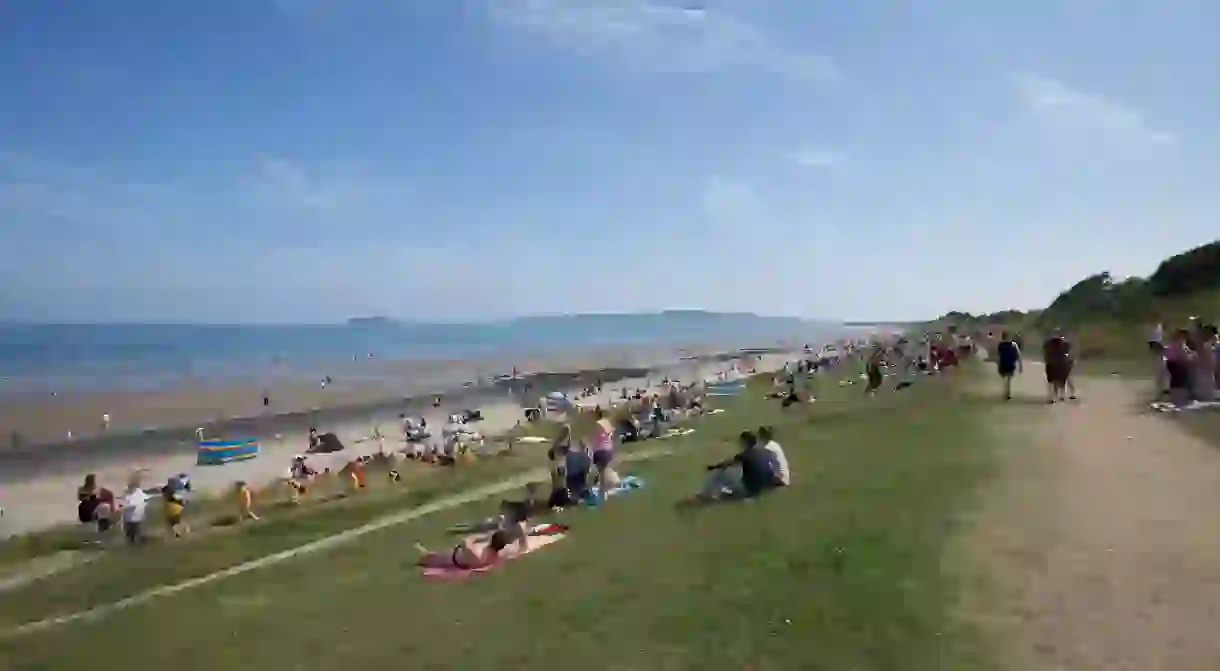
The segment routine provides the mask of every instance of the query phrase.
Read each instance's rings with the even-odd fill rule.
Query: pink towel
[[[500,562],[484,567],[472,569],[466,569],[454,567],[438,568],[423,568],[423,575],[428,578],[447,580],[462,579],[467,578],[473,574],[485,572],[496,566]]]
[[[531,537],[529,549],[524,553],[520,552],[515,544],[504,551],[499,560],[492,564],[484,567],[470,569],[454,567],[427,567],[422,569],[423,575],[428,578],[447,580],[462,579],[467,578],[476,573],[483,573],[491,570],[507,561],[540,549],[560,540],[566,537],[564,533]]]

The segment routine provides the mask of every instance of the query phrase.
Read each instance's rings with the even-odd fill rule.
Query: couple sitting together
[[[754,497],[766,490],[790,485],[791,479],[789,465],[782,447],[774,438],[774,430],[768,426],[759,427],[757,434],[746,430],[739,435],[741,451],[729,459],[709,466],[710,476],[696,499],[706,501],[747,498]]]

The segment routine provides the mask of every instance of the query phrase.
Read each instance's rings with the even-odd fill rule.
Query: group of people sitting
[[[544,500],[536,485],[528,485],[524,500],[502,500],[498,516],[475,523],[453,527],[450,531],[471,534],[447,550],[433,551],[417,543],[419,566],[427,568],[450,568],[464,570],[478,570],[492,565],[502,558],[506,549],[516,543],[519,554],[530,550],[530,520],[537,515],[561,510],[566,506],[596,498],[596,491],[604,498],[608,487],[616,486],[620,479],[610,466],[612,455],[606,454],[604,438],[592,452],[583,445],[572,447],[569,426],[565,428],[548,454],[552,462],[551,492]],[[763,425],[756,432],[744,431],[739,436],[740,451],[733,456],[708,467],[711,475],[693,502],[722,501],[755,497],[768,490],[791,485],[791,474],[787,458],[771,427]],[[589,484],[589,474],[596,468],[596,484]],[[609,429],[608,422],[599,428],[603,437]],[[597,418],[599,423],[606,419],[602,416]]]
[[[755,497],[765,491],[791,485],[791,470],[782,446],[775,440],[774,431],[770,426],[761,426],[756,432],[744,431],[739,435],[739,452],[728,459],[708,466],[710,474],[701,490],[696,496],[696,501],[713,501]]]
[[[1191,318],[1189,327],[1177,329],[1167,341],[1164,337],[1162,325],[1156,325],[1149,339],[1149,347],[1156,359],[1156,371],[1157,391],[1176,405],[1185,405],[1191,402],[1212,402],[1217,400],[1217,388],[1220,384],[1220,339],[1217,327],[1212,324],[1205,324],[1197,318]]]

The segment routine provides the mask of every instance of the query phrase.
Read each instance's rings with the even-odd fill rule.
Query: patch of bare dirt
[[[967,575],[963,615],[992,635],[1003,654],[1003,667],[1017,669],[1191,670],[1220,668],[1220,451],[1174,426],[1173,419],[1135,412],[1138,389],[1118,379],[1082,379],[1080,402],[1044,407],[1018,399],[997,409],[994,425],[1002,453],[1002,468],[959,546],[972,569]],[[1015,384],[1015,393],[1030,400],[1043,398],[1042,369],[1032,366]]]

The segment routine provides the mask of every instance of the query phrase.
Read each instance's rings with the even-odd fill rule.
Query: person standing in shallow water
[[[1003,332],[996,348],[996,356],[997,370],[1002,380],[1004,400],[1012,400],[1012,382],[1015,375],[1023,370],[1020,347],[1010,336],[1008,332]]]

